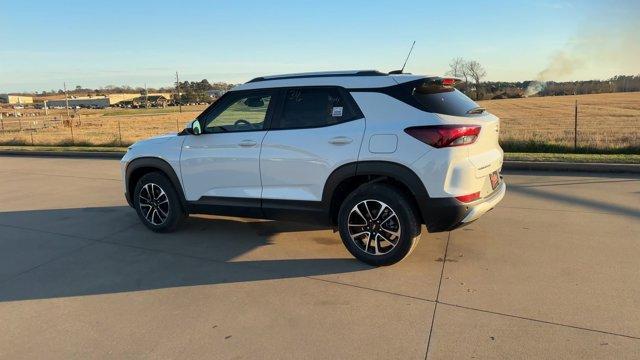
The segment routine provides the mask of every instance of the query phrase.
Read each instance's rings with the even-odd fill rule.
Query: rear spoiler
[[[452,77],[432,77],[434,78],[428,78],[424,81],[435,85],[452,87],[462,82],[462,78]]]

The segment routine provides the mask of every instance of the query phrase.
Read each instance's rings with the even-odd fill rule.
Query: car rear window
[[[413,98],[421,105],[422,110],[441,114],[457,116],[467,116],[482,113],[484,109],[468,97],[458,90],[452,87],[440,85],[438,82],[431,79],[415,81],[407,84],[406,85]]]

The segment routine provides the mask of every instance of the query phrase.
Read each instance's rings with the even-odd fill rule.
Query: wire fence
[[[611,94],[576,96],[543,97],[520,99],[496,100],[482,102],[481,106],[500,117],[501,123],[500,136],[502,141],[531,142],[578,147],[614,150],[621,148],[640,148],[640,93],[615,93]]]
[[[608,149],[631,147],[640,148],[640,92],[630,98],[613,98],[606,101],[577,100],[570,97],[541,98],[488,101],[480,104],[501,118],[500,140],[542,143]],[[66,109],[44,115],[42,110],[17,116],[13,113],[4,113],[0,120],[0,144],[11,145],[67,145],[126,146],[136,141],[152,136],[182,130],[188,121],[195,118],[205,107],[191,108],[181,113],[171,108],[149,111],[142,109],[88,111],[66,115]]]
[[[173,112],[174,113],[112,116],[106,116],[98,114],[75,114],[69,117],[63,114],[51,115],[38,115],[18,117],[12,116],[0,118],[0,144],[11,145],[75,145],[112,146],[126,146],[138,140],[161,134],[181,131],[187,122],[197,116],[200,112],[185,112],[181,113]]]

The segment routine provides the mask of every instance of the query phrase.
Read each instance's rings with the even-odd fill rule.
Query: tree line
[[[133,87],[126,85],[117,86],[113,85],[109,85],[96,89],[88,88],[77,85],[75,87],[67,89],[67,93],[71,96],[101,96],[110,94],[127,93],[138,93],[143,96],[146,93],[172,93],[172,100],[176,101],[177,88],[179,88],[181,103],[192,103],[211,102],[212,98],[208,95],[207,91],[216,90],[222,90],[227,91],[235,85],[224,82],[217,82],[211,83],[206,79],[199,81],[182,81],[178,84],[171,87],[163,87],[155,88]],[[44,91],[33,93],[41,96],[60,94],[65,94],[62,88],[57,90]],[[28,96],[33,94],[24,94]]]
[[[455,58],[450,61],[448,75],[462,79],[461,83],[457,84],[456,88],[475,100],[515,98],[530,96],[549,96],[640,91],[640,75],[620,75],[604,80],[567,81],[563,82],[551,81],[541,82],[533,80],[508,82],[504,81],[483,81],[487,74],[485,69],[478,61]],[[210,83],[206,78],[200,81],[183,81],[179,83],[180,103],[194,103],[209,102],[213,100],[207,92],[213,90],[222,90],[226,91],[232,88],[234,84],[223,82]],[[110,85],[97,89],[86,88],[79,85],[67,90],[69,95],[80,96],[96,96],[120,93],[137,93],[144,95],[145,91],[149,93],[171,93],[174,101],[176,101],[176,86],[175,82],[173,87],[148,88]],[[44,95],[64,94],[64,89],[45,91],[34,95]],[[28,92],[21,95],[33,95]]]
[[[586,94],[640,91],[640,75],[618,75],[605,80],[567,81],[563,82],[553,81],[538,81],[534,80],[509,82],[501,81],[482,81],[486,76],[486,69],[476,60],[467,60],[458,57],[451,60],[447,74],[463,80],[455,87],[467,95],[477,100],[513,98],[519,98],[529,96],[558,96],[563,95]]]

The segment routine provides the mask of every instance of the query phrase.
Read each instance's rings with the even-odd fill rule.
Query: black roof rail
[[[387,74],[381,72],[376,70],[365,70],[351,73],[334,73],[312,74],[304,74],[285,76],[263,77],[258,77],[250,80],[247,83],[257,82],[271,80],[285,80],[289,79],[310,78],[335,77],[343,77],[366,76],[387,76]]]

